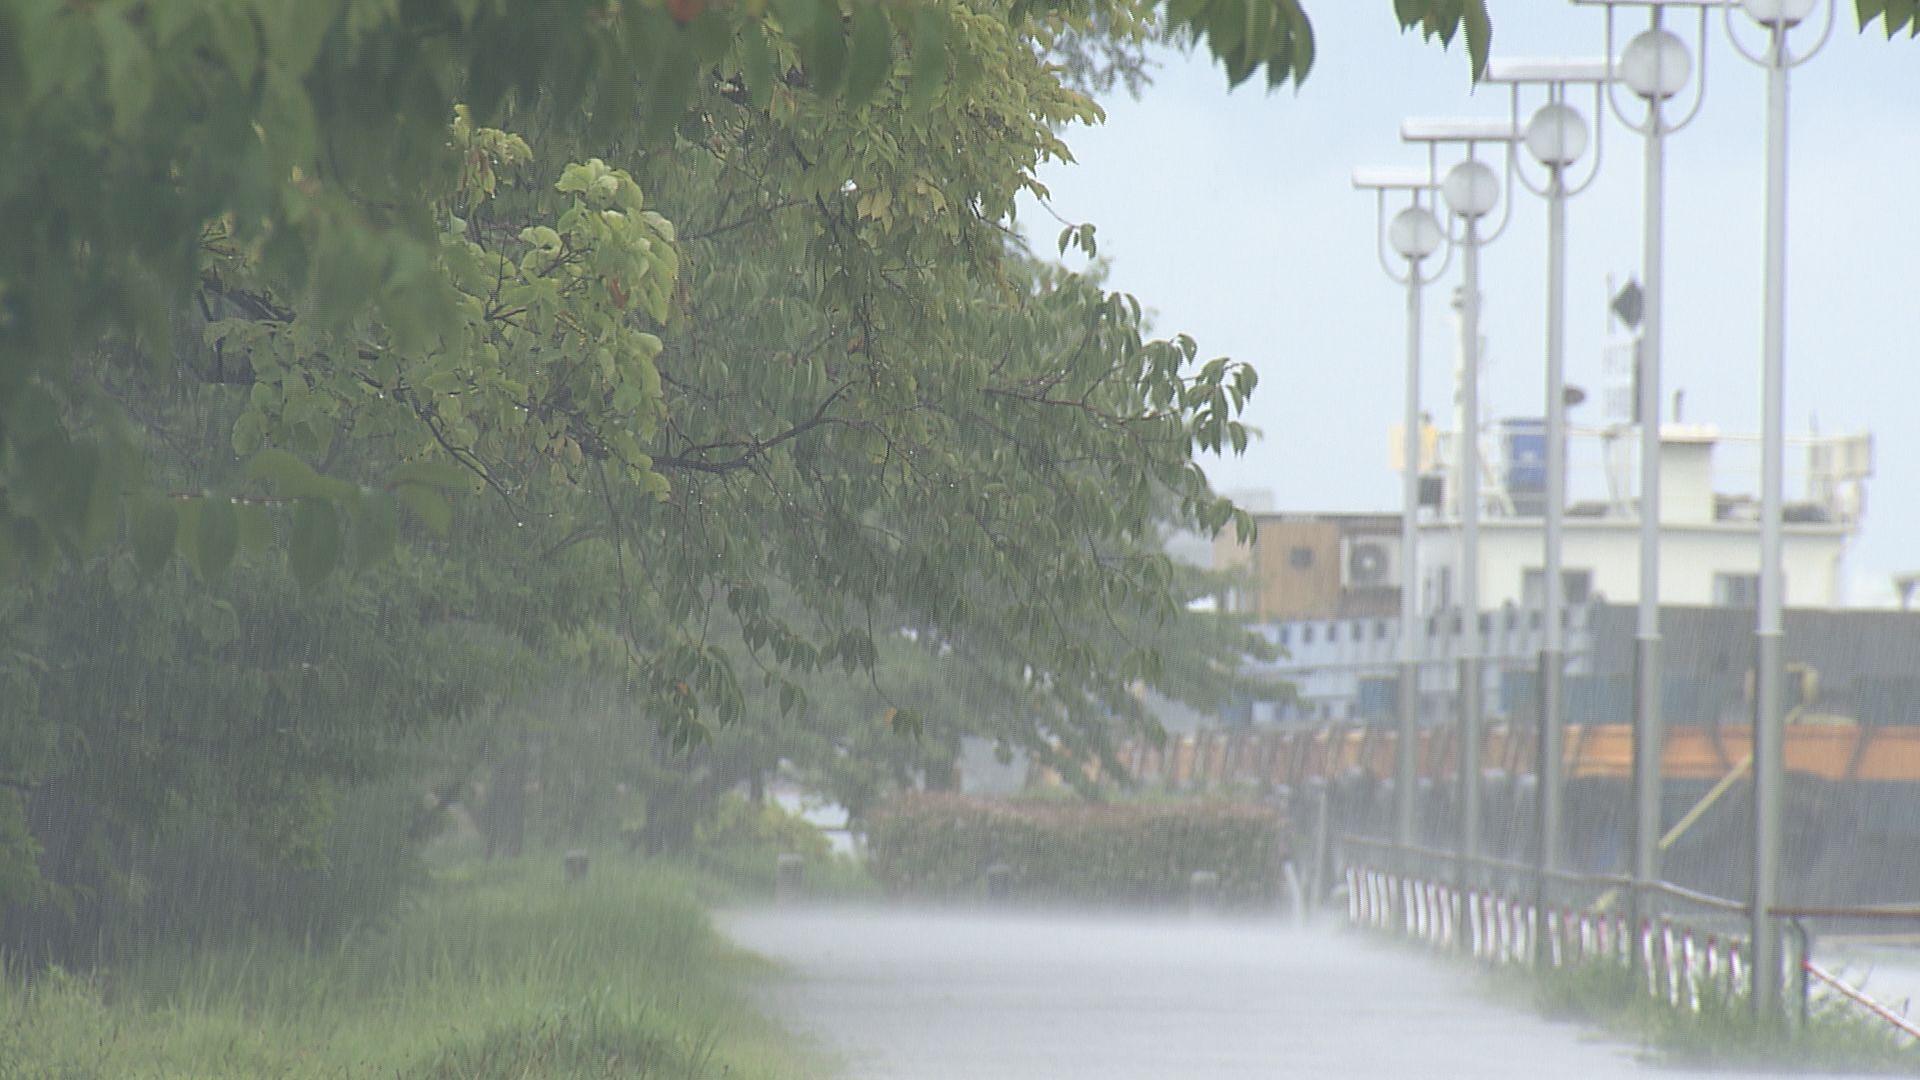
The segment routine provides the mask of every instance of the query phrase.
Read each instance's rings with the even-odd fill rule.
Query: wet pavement
[[[781,908],[729,914],[722,925],[744,946],[780,962],[787,972],[767,990],[771,1007],[797,1029],[818,1039],[844,1063],[846,1080],[1218,1080],[1262,1077],[1388,1078],[1683,1077],[1646,1059],[1639,1049],[1489,998],[1486,983],[1459,964],[1334,928],[1301,930],[1280,922],[1181,917],[1103,917],[882,909]]]

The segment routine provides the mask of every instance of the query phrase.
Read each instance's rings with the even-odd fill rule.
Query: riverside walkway
[[[739,944],[780,963],[785,971],[767,989],[770,1007],[797,1030],[816,1039],[843,1063],[847,1080],[1219,1080],[1275,1077],[1337,1080],[1560,1077],[1678,1080],[1691,1075],[1654,1062],[1638,1048],[1491,998],[1486,983],[1461,963],[1356,934],[1329,917],[1324,928],[1296,929],[1279,920],[1041,914],[791,907],[732,913],[722,923]],[[1723,1080],[1741,1074],[1718,1071],[1697,1075]]]

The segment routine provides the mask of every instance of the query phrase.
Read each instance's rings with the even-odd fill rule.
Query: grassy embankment
[[[733,1077],[749,1080],[815,1076],[820,1068],[796,1055],[788,1037],[754,1012],[743,996],[743,983],[764,971],[763,964],[730,948],[708,923],[695,878],[670,868],[607,859],[582,884],[561,885],[557,858],[445,870],[432,888],[388,927],[324,952],[276,944],[221,948],[190,956],[155,955],[116,971],[81,977],[52,973],[27,986],[0,984],[0,1080],[223,1078],[438,1080]]]
[[[1498,994],[1523,1000],[1549,1016],[1591,1023],[1617,1038],[1639,1044],[1651,1054],[1674,1065],[1716,1068],[1834,1071],[1911,1074],[1920,1073],[1920,1048],[1896,1036],[1887,1024],[1834,1000],[1814,999],[1804,1028],[1754,1022],[1746,995],[1704,998],[1698,1011],[1677,1009],[1642,992],[1624,967],[1593,964],[1538,973],[1524,969],[1502,969],[1494,979]]]

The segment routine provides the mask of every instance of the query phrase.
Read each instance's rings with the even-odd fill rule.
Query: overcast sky
[[[1320,0],[1307,6],[1317,26],[1318,60],[1303,89],[1269,93],[1251,84],[1229,94],[1221,68],[1170,52],[1141,101],[1111,94],[1104,126],[1065,133],[1078,162],[1042,173],[1061,218],[1095,222],[1112,287],[1133,293],[1157,314],[1156,332],[1193,334],[1205,356],[1226,355],[1255,364],[1262,379],[1249,419],[1265,433],[1244,457],[1207,465],[1222,490],[1267,489],[1280,510],[1397,510],[1400,489],[1387,457],[1390,428],[1398,421],[1405,346],[1402,294],[1383,274],[1373,252],[1375,202],[1349,186],[1355,165],[1423,165],[1424,153],[1397,141],[1400,119],[1410,115],[1506,115],[1505,88],[1470,89],[1464,55],[1398,33],[1388,0]],[[1890,573],[1920,568],[1920,184],[1920,42],[1857,31],[1850,0],[1840,2],[1842,23],[1823,52],[1793,74],[1789,212],[1788,431],[1872,431],[1878,471],[1868,487],[1866,526],[1850,558],[1853,603],[1885,601]],[[1665,388],[1685,390],[1685,419],[1735,432],[1758,432],[1763,205],[1764,73],[1731,51],[1718,15],[1709,31],[1706,100],[1697,121],[1668,141]],[[1642,141],[1609,117],[1597,184],[1569,204],[1568,381],[1599,390],[1608,283],[1640,274]],[[1540,415],[1543,390],[1545,203],[1522,193],[1510,229],[1483,253],[1484,331],[1490,344],[1482,392],[1491,416]],[[1495,56],[1600,56],[1604,20],[1599,10],[1542,0],[1494,0]],[[1456,354],[1448,299],[1458,263],[1440,288],[1428,290],[1423,403],[1446,417]],[[1048,252],[1059,223],[1030,206],[1022,224]],[[1621,13],[1620,41],[1645,25],[1644,8]],[[1720,488],[1757,490],[1757,475],[1724,476]],[[1574,422],[1603,420],[1595,392]],[[1695,20],[1670,20],[1695,47]]]

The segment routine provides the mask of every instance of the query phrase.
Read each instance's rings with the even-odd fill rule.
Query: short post
[[[565,852],[563,862],[565,881],[570,884],[582,881],[587,877],[590,866],[590,855],[586,849],[572,849]]]
[[[1013,868],[1005,862],[997,862],[987,867],[985,874],[986,895],[990,900],[1001,901],[1008,899],[1012,890]]]
[[[1219,873],[1207,870],[1195,871],[1190,875],[1188,897],[1190,911],[1197,912],[1212,911],[1217,905],[1219,890]]]
[[[804,888],[805,859],[800,853],[786,852],[778,855],[776,865],[775,896],[776,902],[787,903],[800,898]]]
[[[1308,918],[1308,901],[1295,861],[1288,859],[1282,863],[1281,869],[1286,890],[1290,900],[1294,921],[1300,925],[1305,925]]]

